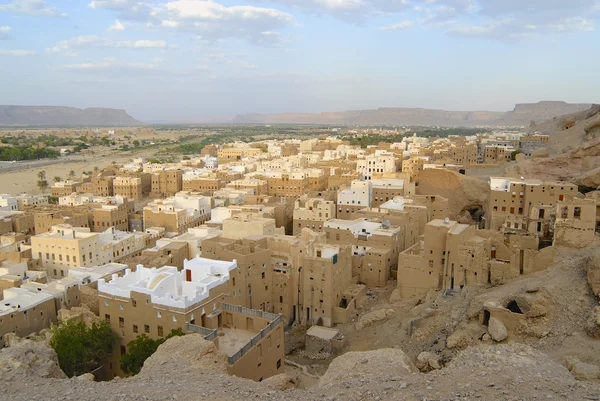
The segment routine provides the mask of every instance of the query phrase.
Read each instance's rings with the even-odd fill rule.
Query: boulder
[[[85,381],[95,381],[95,376],[91,373],[86,373],[79,376],[77,376],[77,379]]]
[[[421,352],[418,356],[415,365],[420,371],[425,373],[434,370],[440,369],[441,367],[439,361],[439,357],[433,353],[429,352]]]
[[[489,185],[484,181],[476,178],[463,175],[456,172],[442,169],[426,169],[421,172],[417,189],[417,193],[421,195],[437,195],[448,199],[449,203],[449,214],[451,219],[456,219],[464,210],[483,209],[489,190]]]
[[[581,187],[592,188],[598,188],[600,185],[600,167],[586,172],[581,175],[574,180],[574,183]]]
[[[48,346],[45,342],[39,342],[28,340],[22,340],[16,345],[0,350],[0,377],[7,374],[46,378],[54,378],[61,379],[67,377],[64,372],[60,369],[57,356],[54,350]]]
[[[388,318],[396,312],[392,309],[381,309],[379,310],[373,311],[361,316],[356,324],[356,329],[359,330],[369,326],[374,323]]]
[[[381,380],[381,377],[392,375],[397,376],[401,376],[419,372],[411,360],[401,349],[391,348],[363,352],[349,352],[334,359],[329,366],[328,371],[319,379],[319,386],[339,385],[340,382],[354,379],[365,380],[371,379],[376,380]]]
[[[585,381],[596,380],[600,378],[600,367],[592,364],[581,362],[574,364],[570,370],[576,379],[581,381]]]
[[[145,361],[141,373],[147,374],[164,370],[166,365],[172,366],[185,364],[219,373],[227,373],[227,355],[219,351],[213,342],[205,340],[201,334],[189,334],[184,336],[178,336],[170,338],[166,342],[159,346],[155,353]]]
[[[501,342],[505,340],[508,336],[508,331],[504,324],[498,319],[494,317],[492,317],[489,322],[488,329],[488,333],[495,342]]]

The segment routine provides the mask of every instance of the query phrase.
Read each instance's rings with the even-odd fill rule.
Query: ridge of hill
[[[28,106],[0,105],[0,126],[130,126],[141,125],[141,123],[130,115],[124,110],[120,109],[100,108],[93,108],[81,109],[69,107],[55,106]]]
[[[438,125],[447,126],[529,126],[531,121],[541,122],[558,116],[582,111],[588,109],[592,104],[571,104],[559,101],[544,101],[536,103],[519,104],[511,111],[505,112],[483,111],[451,111],[417,108],[381,108],[374,110],[356,110],[337,112],[309,113],[250,114],[237,115],[232,122],[237,123],[275,124],[279,123],[298,124],[329,124],[352,125]]]

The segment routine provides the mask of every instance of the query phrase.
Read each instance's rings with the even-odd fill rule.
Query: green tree
[[[516,150],[511,153],[511,161],[515,161],[516,160],[516,156],[521,153],[520,151]]]
[[[37,178],[38,176],[39,180],[45,180],[46,176],[46,172],[42,170],[43,171],[41,171],[37,173]]]
[[[61,369],[70,377],[77,376],[90,372],[99,367],[113,349],[117,341],[117,336],[106,322],[94,323],[91,327],[87,327],[84,322],[77,322],[74,320],[69,320],[56,328],[50,341],[50,345],[56,352]]]
[[[57,183],[55,182],[60,182],[62,180],[61,177],[57,176],[54,177],[54,182]]]
[[[140,142],[138,140],[134,140],[132,143],[134,147],[136,147],[140,146]]]
[[[40,190],[42,190],[42,191],[47,189],[49,185],[47,181],[44,179],[42,180],[38,180],[37,185]]]
[[[69,177],[71,178],[75,177],[76,174],[74,170],[71,170],[69,173]]]
[[[185,335],[180,327],[179,329],[174,329],[164,338],[154,340],[150,338],[145,334],[140,335],[134,340],[128,343],[127,348],[127,352],[121,356],[120,363],[120,367],[126,374],[135,375],[139,373],[146,359],[152,355],[156,351],[158,347],[168,339],[172,337]]]

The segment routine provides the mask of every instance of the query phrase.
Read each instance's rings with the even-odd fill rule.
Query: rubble
[[[438,356],[430,352],[423,352],[419,354],[415,363],[416,366],[421,372],[426,373],[435,370],[441,369],[439,358]]]

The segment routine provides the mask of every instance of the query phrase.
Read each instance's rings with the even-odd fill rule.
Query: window
[[[138,326],[134,324],[133,327],[133,333],[138,333],[139,329],[138,331]]]
[[[126,352],[126,346],[122,345],[120,347],[120,351],[121,355],[124,355]]]
[[[123,317],[119,317],[119,327],[122,328],[124,327],[124,319]]]
[[[574,218],[576,219],[580,219],[581,217],[581,207],[575,207],[574,210]]]
[[[110,325],[110,316],[109,314],[105,314],[105,319],[106,323],[109,323]]]
[[[146,325],[145,323],[144,328],[145,333],[150,333],[150,327],[147,323]]]
[[[133,307],[137,307],[137,303],[135,299],[132,299],[132,305]]]
[[[158,335],[159,337],[163,337],[163,326],[159,325],[157,327]]]
[[[280,358],[277,362],[277,369],[280,369],[281,367],[281,360]]]

